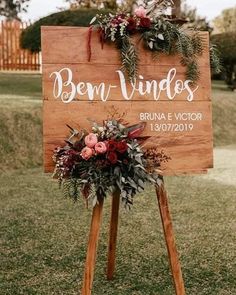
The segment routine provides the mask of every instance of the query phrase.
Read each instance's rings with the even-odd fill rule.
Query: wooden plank
[[[153,61],[150,51],[144,50],[136,36],[134,40],[137,45],[141,62],[140,67],[140,76],[135,85],[121,83],[120,64],[119,52],[109,43],[102,51],[95,32],[92,38],[92,46],[95,51],[91,62],[87,62],[87,28],[49,27],[43,27],[42,32],[43,67],[44,119],[44,159],[45,171],[52,171],[53,165],[51,157],[55,147],[62,144],[68,133],[66,124],[79,128],[85,128],[90,129],[88,118],[101,123],[110,114],[115,111],[124,116],[126,121],[131,124],[141,121],[147,122],[146,130],[143,135],[152,136],[143,147],[148,148],[154,145],[159,151],[164,150],[166,155],[171,157],[170,161],[162,164],[163,174],[168,175],[183,174],[204,172],[213,165],[212,147],[211,104],[208,37],[208,33],[201,33],[205,46],[204,54],[200,59],[200,66],[201,76],[199,82],[193,87],[198,87],[192,97],[188,96],[193,90],[176,88],[175,82],[185,81],[185,69],[180,63],[179,56],[160,56],[159,61]],[[55,82],[55,73],[53,80],[51,74],[64,68],[67,68],[61,72],[61,84]],[[171,72],[174,66],[177,76],[168,84],[166,79],[167,73]],[[97,89],[102,85],[105,95],[102,96],[101,88]],[[147,84],[151,88],[146,91]],[[68,80],[68,74],[73,76]],[[172,94],[177,92],[176,97]],[[156,83],[154,88],[152,83]],[[133,89],[133,94],[129,95]],[[124,94],[126,89],[128,94]]]
[[[161,187],[156,187],[156,191],[159,207],[162,222],[165,239],[167,247],[169,260],[171,268],[173,278],[174,282],[175,290],[176,295],[186,295],[185,290],[183,278],[180,264],[174,237],[172,222],[170,213],[168,205],[168,202],[167,193],[164,187],[164,185],[159,186]]]
[[[21,49],[19,40],[21,32],[21,28],[22,24],[23,23],[19,22],[18,23],[16,35],[17,41],[16,56],[16,61],[17,59],[16,65],[16,69],[19,70],[20,70],[20,66],[19,68],[20,62],[20,55]]]
[[[33,70],[37,70],[37,53],[33,53]]]
[[[14,21],[10,22],[10,36],[11,34],[10,43],[10,48],[11,52],[10,56],[11,64],[11,69],[13,70],[15,67],[14,58],[15,60],[14,51],[14,22],[12,22]]]
[[[206,101],[187,103],[181,101],[171,102],[162,101],[160,102],[148,102],[143,101],[127,102],[118,102],[114,103],[110,102],[103,103],[99,102],[87,102],[81,101],[68,104],[64,104],[59,101],[44,101],[44,164],[46,173],[53,170],[52,154],[55,147],[62,145],[68,134],[67,124],[76,128],[86,128],[90,131],[91,125],[88,119],[91,119],[101,123],[105,119],[115,110],[120,114],[124,114],[125,120],[131,124],[139,122],[142,118],[147,121],[147,125],[143,135],[146,136],[152,136],[145,145],[145,148],[153,146],[159,150],[163,150],[172,159],[167,163],[163,163],[162,168],[165,174],[175,174],[175,171],[180,171],[201,170],[205,170],[213,166],[211,126],[211,103]],[[155,131],[152,124],[157,124],[161,126],[166,126],[166,124],[177,124],[176,126],[183,126],[178,124],[193,124],[193,130],[177,131]],[[143,118],[144,110],[148,114],[153,114],[163,113],[165,117],[172,116],[172,120],[163,119],[159,120],[150,120]],[[188,120],[177,120],[176,117],[183,113],[183,109],[186,114],[196,114],[192,117],[201,119],[194,121]]]
[[[7,69],[6,68],[6,35],[5,22],[2,23],[2,27],[3,43],[3,70]]]
[[[91,293],[94,274],[95,264],[96,260],[96,256],[98,241],[100,229],[102,219],[102,215],[103,203],[104,199],[102,198],[98,198],[100,203],[96,205],[93,210],[90,232],[88,244],[86,260],[85,267],[83,284],[82,289],[82,295],[90,295]]]
[[[72,88],[79,84],[83,83],[92,84],[93,87],[98,86],[105,82],[107,86],[110,85],[117,87],[111,89],[111,93],[108,99],[111,100],[124,100],[120,87],[121,81],[119,78],[122,74],[118,74],[119,67],[116,65],[97,65],[89,63],[82,64],[73,64],[69,65],[65,64],[61,64],[60,66],[52,64],[47,64],[43,66],[43,77],[44,91],[43,96],[45,100],[55,100],[55,93],[53,92],[54,86],[57,93],[58,93],[59,80],[63,84],[62,92],[71,92]],[[146,81],[157,81],[156,87],[152,83],[151,90],[157,87],[157,96],[159,92],[159,84],[162,79],[167,78],[169,71],[174,74],[175,70],[169,66],[157,64],[143,65],[140,71],[141,75],[136,84],[136,88],[140,87],[144,92],[151,83]],[[202,67],[200,68],[201,74],[200,79],[197,84],[191,87],[191,88],[194,93],[194,100],[211,100],[209,89],[210,89],[210,73],[209,68]],[[182,66],[176,66],[176,73],[171,83],[172,95],[174,94],[174,87],[180,80],[185,81],[185,75],[186,69]],[[132,100],[154,100],[153,90],[150,94],[140,95],[140,92],[135,91]],[[175,99],[180,100],[186,100],[189,94],[190,93],[187,88],[177,94]],[[88,100],[88,94],[84,90],[84,95],[75,94],[75,100]],[[132,85],[126,80],[125,86],[129,95],[132,93]],[[167,98],[166,91],[161,91],[159,100],[166,100]],[[94,100],[100,100],[99,96],[95,94]],[[72,73],[72,79],[69,78],[69,73]],[[64,85],[67,80],[68,82],[68,86]],[[61,78],[56,80],[57,75]],[[55,72],[59,74],[52,74]]]
[[[112,197],[112,208],[110,224],[109,238],[108,251],[108,255],[107,274],[107,279],[109,280],[113,279],[115,269],[116,249],[117,240],[118,224],[119,213],[120,197],[120,191],[115,191]]]
[[[1,61],[0,66],[1,64],[1,70],[4,70],[4,24],[2,20],[1,23],[1,37],[0,35],[1,39]]]
[[[70,27],[48,26],[41,26],[41,32],[43,57],[43,64],[59,64],[62,62],[68,64],[79,63],[83,63],[88,60],[87,47],[88,28]],[[104,44],[104,49],[102,49],[99,41],[99,37],[97,33],[93,31],[91,42],[92,52],[91,63],[100,64],[111,64],[120,65],[120,58],[119,51],[115,49],[115,45],[112,42]],[[155,63],[152,54],[144,48],[139,36],[136,36],[133,41],[139,51],[140,61],[140,65]],[[203,55],[199,59],[199,65],[209,67],[209,50],[208,46],[209,42],[208,40],[209,36],[208,32],[202,32],[200,33],[205,45],[205,50]],[[160,55],[158,62],[163,65],[176,66],[180,66],[181,64],[179,59],[174,56],[170,56]]]
[[[6,21],[5,25],[6,33],[6,69],[9,70],[9,21]]]
[[[19,48],[19,69],[21,70],[23,69],[24,59],[25,50],[23,50],[20,46]],[[21,27],[21,31],[25,28],[25,24],[26,23],[22,22]]]
[[[38,54],[32,54],[28,51],[20,48],[19,43],[21,32],[24,29],[29,25],[27,22],[20,22],[16,20],[10,21],[1,21],[0,28],[1,26],[0,47],[1,49],[0,54],[0,69],[7,70],[39,70],[39,63]]]
[[[22,49],[21,47],[20,52],[20,56],[21,60],[20,64],[21,70],[24,70],[25,68],[25,64],[28,65],[28,50]],[[22,30],[24,29],[27,28],[27,22],[23,22],[22,25],[21,31]]]
[[[13,68],[16,69],[17,69],[17,59],[18,43],[19,39],[18,36],[18,32],[19,28],[18,25],[19,23],[15,21],[14,24],[13,38],[14,42],[13,40],[14,56],[14,64]]]

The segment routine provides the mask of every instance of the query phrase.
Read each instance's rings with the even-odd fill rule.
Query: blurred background
[[[83,202],[74,203],[64,199],[55,182],[42,172],[42,106],[40,25],[87,26],[94,15],[124,9],[130,12],[141,3],[131,0],[78,0],[0,0],[0,262],[0,294],[77,294],[81,284],[91,212],[84,209]],[[217,46],[221,58],[222,70],[220,74],[212,73],[212,90],[215,167],[206,175],[167,177],[166,183],[169,193],[178,249],[180,254],[187,293],[193,295],[236,295],[236,204],[235,200],[236,190],[236,7],[235,0],[214,1],[194,0],[177,0],[169,12],[174,18],[187,20],[186,27],[209,31],[211,42]],[[107,282],[104,277],[104,269],[106,265],[107,240],[110,206],[110,200],[106,201],[93,294],[137,294],[174,295],[160,220],[154,192],[150,186],[141,196],[137,196],[133,210],[128,213],[121,211],[120,222],[116,279],[112,282]]]

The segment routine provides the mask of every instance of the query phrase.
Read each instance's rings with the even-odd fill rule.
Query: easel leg
[[[81,294],[84,295],[90,295],[91,293],[92,285],[93,281],[94,273],[96,258],[96,254],[99,235],[100,228],[102,217],[103,202],[103,198],[99,198],[99,204],[98,204],[94,207],[93,212],[90,230],[87,252],[84,275],[83,285]]]
[[[173,230],[171,218],[169,210],[168,205],[167,193],[164,187],[164,185],[159,186],[161,187],[156,187],[156,192],[159,205],[160,213],[164,232],[168,253],[171,269],[173,277],[176,295],[185,295],[185,290],[183,278],[180,264],[176,247],[175,243]]]
[[[113,276],[115,268],[116,249],[117,235],[118,227],[119,209],[120,199],[120,195],[119,191],[117,191],[113,194],[112,201],[112,208],[110,224],[109,241],[108,255],[107,274],[107,279],[109,280],[113,279]]]

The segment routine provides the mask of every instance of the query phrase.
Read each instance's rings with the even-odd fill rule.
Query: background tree
[[[28,7],[28,2],[31,0],[0,0],[0,16],[3,16],[7,18],[8,19],[19,19],[19,13],[22,12],[26,12]]]
[[[216,45],[220,54],[222,64],[223,68],[223,77],[225,81],[232,90],[236,89],[236,32],[226,32],[228,33],[214,34],[211,38],[212,42]]]
[[[41,49],[41,26],[75,26],[88,27],[91,20],[97,13],[103,14],[107,14],[113,11],[109,10],[100,9],[102,10],[91,8],[89,9],[85,8],[79,8],[81,9],[69,10],[63,11],[49,15],[40,19],[33,24],[28,27],[22,32],[21,37],[21,48],[28,49],[32,52],[39,52]]]
[[[70,9],[75,10],[81,8],[94,8],[99,9],[103,8],[107,9],[111,9],[113,10],[117,8],[117,4],[116,0],[66,0],[64,1],[70,4]]]
[[[181,18],[185,19],[189,22],[184,26],[191,28],[195,28],[198,30],[203,31],[207,31],[212,32],[213,29],[210,24],[207,20],[206,17],[202,17],[198,15],[197,10],[196,8],[193,8],[186,4],[186,1],[183,1],[181,11],[181,15],[180,13]]]
[[[213,35],[211,39],[217,46],[220,53],[223,67],[223,75],[226,82],[232,90],[236,89],[236,6],[222,11],[221,15],[217,17],[213,20],[214,28]]]
[[[236,6],[231,8],[223,10],[220,16],[216,17],[213,21],[215,32],[218,33],[235,32],[236,30]]]

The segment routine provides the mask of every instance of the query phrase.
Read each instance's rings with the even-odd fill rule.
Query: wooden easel
[[[156,188],[156,192],[163,228],[167,248],[170,265],[172,273],[176,295],[185,295],[185,291],[181,268],[176,247],[175,242],[171,218],[168,206],[168,202],[167,193],[163,185]],[[101,198],[98,203],[94,208],[92,218],[89,238],[87,252],[82,290],[81,295],[91,295],[96,258],[97,247],[102,216],[103,202]],[[120,197],[119,193],[117,192],[113,194],[109,239],[108,257],[107,272],[107,279],[110,280],[113,278],[115,268],[116,248],[118,225],[118,221]]]

